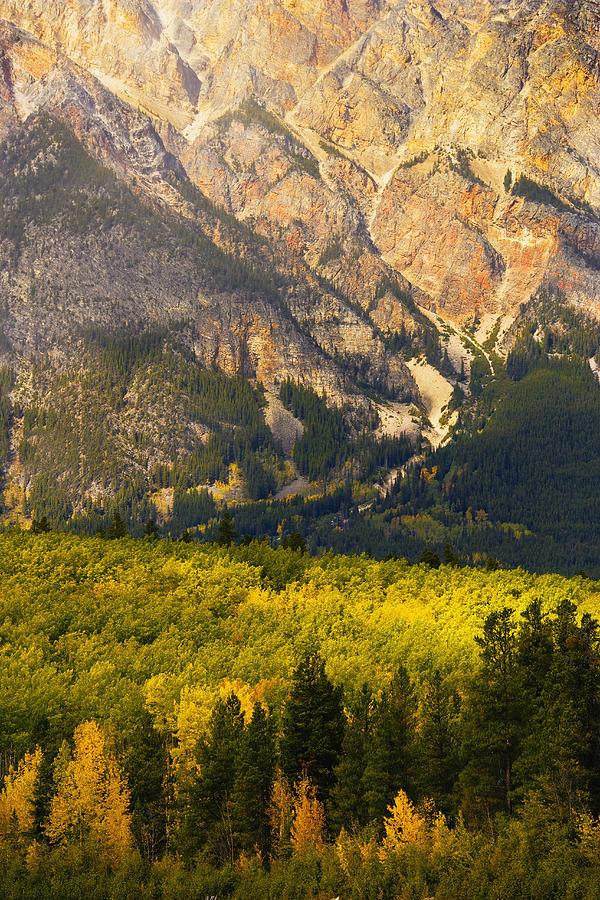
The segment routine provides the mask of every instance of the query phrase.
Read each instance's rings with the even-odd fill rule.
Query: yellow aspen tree
[[[427,840],[429,831],[426,819],[419,814],[405,792],[401,790],[397,795],[393,804],[389,809],[390,815],[384,819],[385,835],[382,848],[382,858],[386,858],[391,853],[396,852],[410,846],[423,847]]]
[[[289,837],[293,818],[294,796],[288,781],[283,774],[279,772],[273,785],[269,810],[269,817],[271,828],[272,844],[275,854],[281,854],[282,849],[289,845]]]
[[[132,847],[131,818],[128,812],[130,796],[116,759],[106,746],[104,734],[96,722],[88,721],[75,730],[73,755],[59,775],[56,793],[52,801],[47,829],[49,839],[55,842],[67,840],[74,836],[81,842],[88,832],[98,837],[112,863],[118,863]]]
[[[6,838],[14,822],[20,835],[31,831],[34,824],[35,787],[42,759],[42,752],[39,747],[33,752],[26,753],[16,768],[11,767],[5,778],[4,787],[0,795],[0,839]]]
[[[600,860],[600,820],[596,819],[588,813],[576,815],[575,820],[575,825],[580,842],[581,851],[588,861],[596,865]]]
[[[324,848],[323,833],[325,822],[324,809],[322,803],[317,799],[314,787],[307,777],[303,777],[297,786],[294,807],[294,815],[291,833],[291,843],[295,853],[301,853],[314,849],[320,851]]]

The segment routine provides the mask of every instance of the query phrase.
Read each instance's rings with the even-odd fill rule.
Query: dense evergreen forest
[[[600,330],[595,323],[583,319],[554,295],[542,294],[522,309],[520,332],[505,362],[495,355],[495,376],[478,368],[471,375],[471,397],[458,397],[459,418],[452,439],[436,452],[428,452],[410,474],[397,482],[388,497],[375,503],[364,517],[354,516],[344,531],[332,533],[329,545],[339,552],[364,550],[380,557],[389,552],[415,560],[425,555],[433,565],[442,561],[466,564],[524,566],[533,571],[583,572],[600,578],[600,534],[596,512],[600,502],[600,455],[596,436],[600,428],[600,388],[588,362],[600,348]]]
[[[80,456],[81,433],[74,429],[69,396],[44,392],[44,375],[40,372],[39,391],[24,414],[19,454],[22,472],[31,479],[24,507],[38,521],[45,517],[52,528],[90,534],[109,530],[116,514],[132,534],[142,536],[148,521],[159,522],[159,532],[176,538],[190,530],[197,539],[214,540],[221,508],[207,488],[221,481],[238,536],[267,537],[273,544],[298,531],[312,551],[367,552],[379,558],[391,554],[417,561],[423,556],[474,565],[522,565],[531,570],[600,575],[598,521],[600,456],[596,436],[600,430],[600,389],[585,357],[597,352],[598,335],[571,322],[568,331],[548,326],[542,341],[526,328],[493,380],[487,372],[478,382],[480,390],[458,400],[459,416],[453,439],[435,453],[430,453],[382,499],[373,491],[372,484],[413,455],[415,446],[405,438],[375,438],[368,414],[361,425],[356,413],[338,408],[306,386],[287,380],[280,387],[281,401],[305,426],[292,451],[296,467],[312,484],[309,497],[273,498],[290,474],[283,453],[264,422],[262,386],[201,368],[182,347],[172,346],[174,335],[144,334],[122,339],[101,331],[87,335],[88,361],[81,377],[80,402],[91,404],[85,415],[87,453],[82,467]],[[196,433],[179,428],[174,411],[165,421],[138,420],[127,426],[135,435],[137,469],[124,472],[117,436],[105,426],[107,415],[131,422],[123,413],[124,398],[169,391],[169,405],[196,429]],[[103,484],[105,497],[87,501],[75,511],[65,478],[70,473],[74,484]],[[227,493],[233,465],[245,489],[238,497]],[[0,396],[0,408],[8,424],[16,411]],[[157,453],[157,430],[166,435]],[[11,373],[5,372],[3,391],[10,385]]]
[[[348,412],[329,405],[325,396],[321,397],[311,388],[286,378],[280,389],[280,398],[284,404],[304,425],[303,433],[295,442],[293,456],[299,470],[313,482],[343,473],[352,481],[366,481],[379,474],[405,462],[413,454],[413,443],[405,437],[376,438],[369,430],[375,423],[375,419],[367,420],[362,434],[353,435]],[[355,413],[353,424],[356,433],[357,417]]]
[[[222,527],[222,545],[91,537],[10,532],[0,535],[0,775],[0,893],[2,897],[295,898],[461,898],[593,898],[600,890],[600,645],[597,584],[582,577],[536,576],[517,571],[487,571],[327,554],[318,560],[291,548],[274,550],[263,542],[226,546],[230,537]]]

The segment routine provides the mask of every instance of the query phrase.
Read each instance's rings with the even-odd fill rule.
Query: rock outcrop
[[[138,180],[140,189],[176,206],[180,201],[169,185],[176,159],[205,195],[273,243],[281,257],[306,265],[370,315],[376,328],[411,323],[411,310],[389,294],[382,306],[379,286],[393,278],[423,304],[458,322],[479,313],[509,314],[543,283],[558,282],[576,304],[592,303],[600,288],[597,240],[600,205],[600,11],[593,0],[417,0],[365,2],[361,0],[222,0],[190,4],[187,0],[0,0],[0,15],[23,31],[4,56],[3,127],[40,106],[53,108],[99,156]]]

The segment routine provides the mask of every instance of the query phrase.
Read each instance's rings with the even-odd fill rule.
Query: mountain
[[[425,303],[454,320],[480,313],[509,314],[543,283],[563,283],[578,302],[586,302],[598,289],[600,178],[598,164],[598,9],[593,2],[475,0],[471,2],[408,0],[394,4],[330,2],[323,4],[229,0],[217,3],[154,2],[45,4],[2,0],[0,15],[32,33],[59,56],[74,60],[115,93],[152,116],[168,146],[180,158],[193,181],[214,201],[275,240],[283,227],[287,246],[367,305],[365,280],[372,289],[382,261],[407,278]],[[361,252],[360,286],[352,284],[352,255]],[[339,242],[343,246],[334,262],[325,251]],[[379,320],[389,323],[389,312],[382,308]],[[20,84],[25,98],[32,89]]]
[[[0,0],[0,146],[2,325],[2,452],[5,473],[4,514],[8,521],[44,514],[56,521],[84,515],[87,529],[116,504],[133,521],[156,516],[166,526],[191,489],[238,501],[310,489],[305,479],[320,482],[319,491],[348,479],[365,482],[367,517],[377,477],[385,495],[410,454],[400,435],[441,445],[457,423],[479,416],[510,352],[528,329],[540,339],[541,297],[560,297],[561,316],[571,309],[576,327],[593,331],[600,283],[599,13],[594,2],[547,0],[405,0],[401,2],[240,0],[191,3],[178,0],[87,0],[67,3]],[[205,525],[215,508],[201,500]],[[284,387],[290,379],[301,384],[299,396]],[[226,396],[227,415],[215,415]]]

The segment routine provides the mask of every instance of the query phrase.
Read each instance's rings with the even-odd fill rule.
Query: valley
[[[17,900],[593,900],[600,892],[600,13],[596,0],[21,0],[0,0],[0,899]]]

